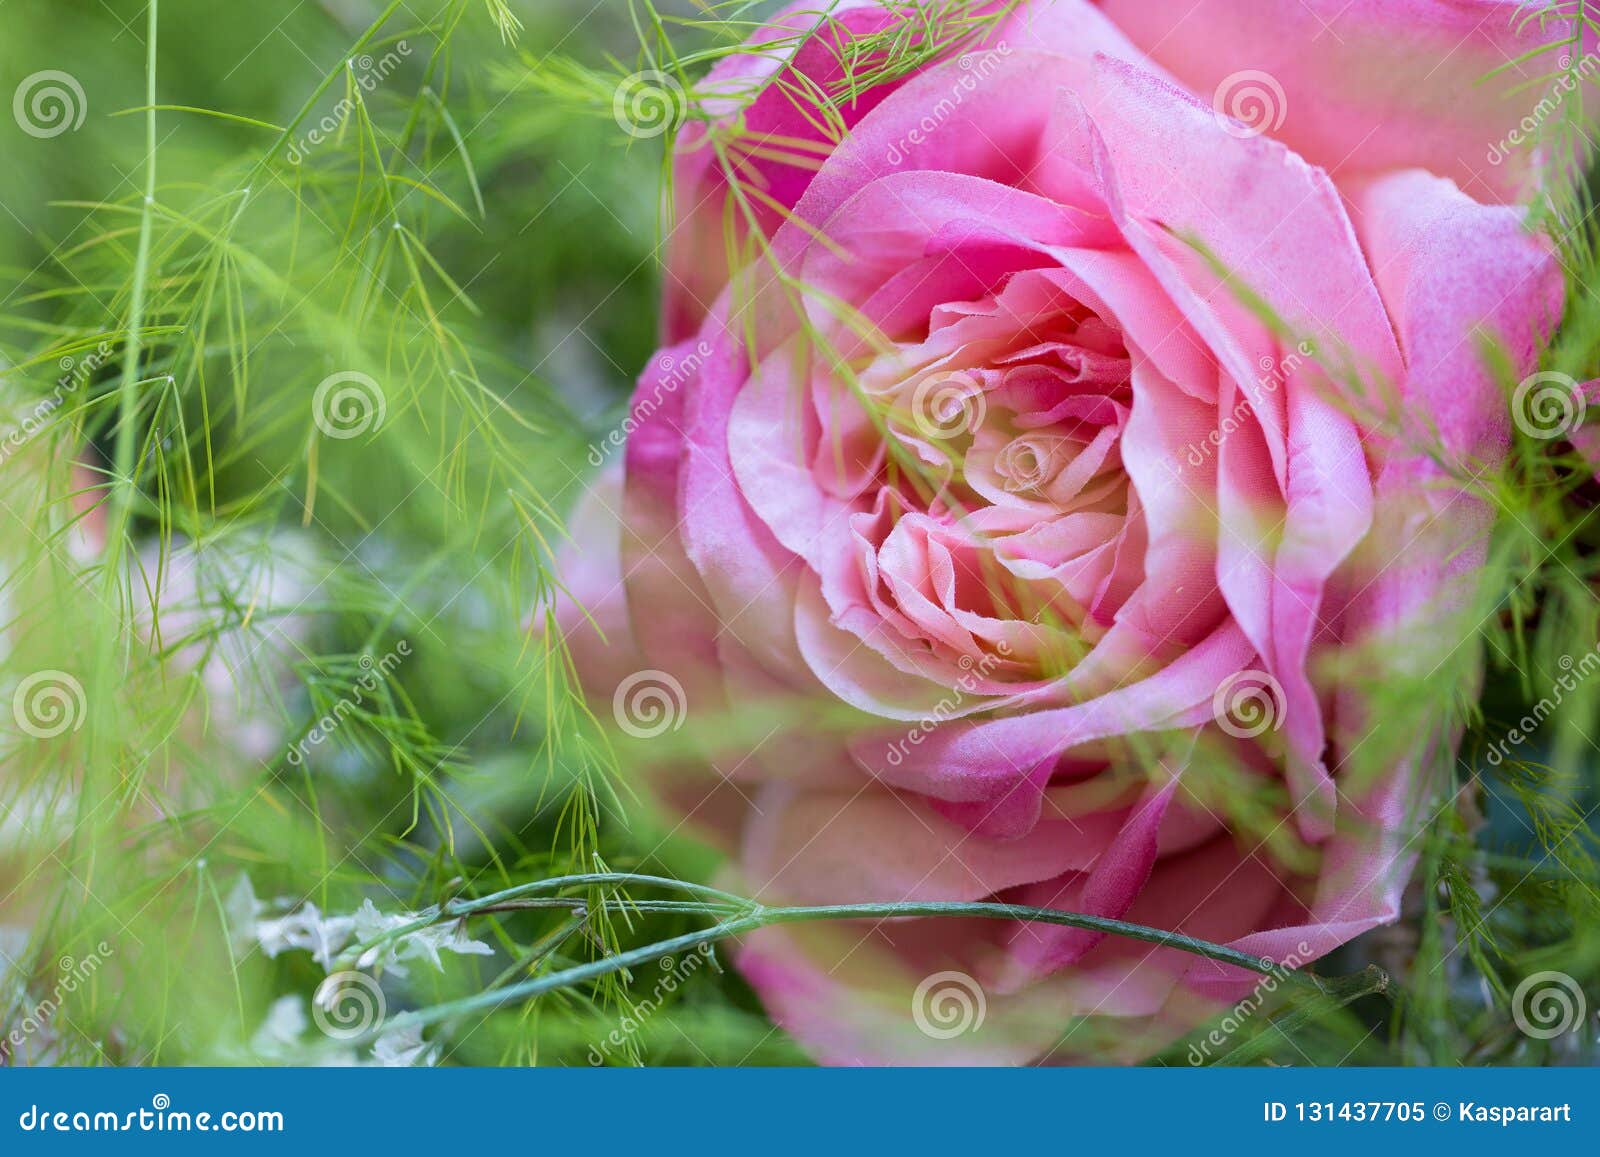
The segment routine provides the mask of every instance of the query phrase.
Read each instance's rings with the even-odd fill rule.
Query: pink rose
[[[568,583],[590,615],[565,619],[581,674],[649,756],[671,748],[661,794],[731,852],[741,887],[768,904],[990,899],[1126,918],[1301,966],[1395,916],[1416,819],[1456,738],[1442,703],[1404,720],[1371,718],[1363,692],[1375,682],[1426,679],[1467,632],[1444,621],[1472,592],[1492,514],[1469,487],[1508,444],[1507,396],[1482,355],[1492,340],[1521,376],[1560,312],[1557,263],[1508,205],[1526,173],[1478,161],[1516,117],[1488,90],[1464,100],[1430,87],[1424,61],[1480,76],[1552,33],[1511,27],[1515,3],[1251,2],[1183,2],[1031,3],[944,59],[821,114],[813,98],[874,61],[845,49],[900,19],[879,3],[845,0],[821,23],[808,0],[756,35],[773,50],[724,62],[704,86],[728,116],[681,135],[665,324],[671,344],[640,381],[623,474],[605,477],[580,515]],[[1142,1057],[1248,990],[1258,978],[1175,950],[1039,924],[921,919],[773,928],[747,938],[738,963],[778,1021],[825,1063],[985,1062]],[[1250,69],[1282,110],[1260,120],[1215,91],[1229,72]],[[957,1035],[940,1024],[950,983],[970,1014]],[[1315,9],[1336,29],[1310,46]],[[682,710],[695,743],[671,741]]]

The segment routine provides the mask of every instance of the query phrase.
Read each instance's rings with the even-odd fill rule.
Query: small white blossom
[[[438,1064],[439,1056],[439,1045],[422,1040],[422,1028],[415,1026],[380,1036],[375,1042],[372,1051],[373,1061],[380,1067],[432,1067]]]
[[[255,896],[252,883],[247,875],[242,872],[224,903],[224,912],[231,948],[236,959],[254,947],[257,942],[257,924],[266,906]]]
[[[231,944],[237,957],[257,947],[274,959],[286,950],[303,949],[312,952],[315,959],[327,969],[331,968],[333,957],[350,940],[354,921],[349,917],[324,917],[314,904],[309,903],[279,916],[263,917],[269,907],[287,908],[290,901],[281,898],[270,905],[256,897],[248,875],[241,875],[224,904]]]
[[[333,972],[337,955],[352,943],[368,943],[428,917],[414,911],[385,915],[368,897],[351,916],[325,915],[310,901],[281,915],[265,916],[269,905],[257,898],[247,875],[242,875],[224,904],[231,940],[236,956],[256,947],[273,959],[287,950],[306,950],[326,971]],[[386,940],[364,951],[356,961],[357,968],[386,970],[402,977],[407,974],[406,961],[423,959],[442,972],[441,951],[462,955],[492,955],[494,950],[489,944],[469,938],[460,922],[428,924]],[[285,908],[289,901],[281,900],[270,906]]]
[[[377,967],[405,977],[404,960],[425,959],[437,970],[443,971],[441,950],[461,955],[493,955],[493,948],[486,943],[468,938],[463,927],[456,924],[431,924],[371,947],[357,959],[357,966],[363,968]],[[368,898],[354,917],[356,941],[365,943],[420,919],[419,913],[382,914]]]
[[[275,1001],[269,1010],[266,1018],[252,1038],[250,1048],[253,1053],[263,1057],[282,1057],[295,1049],[308,1026],[302,999],[293,995],[286,995]]]
[[[332,971],[335,956],[350,940],[356,924],[352,917],[322,915],[316,905],[308,902],[300,908],[282,917],[259,921],[256,927],[256,935],[264,952],[274,958],[285,950],[298,949],[310,951],[314,959],[328,971]]]
[[[440,1055],[440,1045],[423,1039],[421,1026],[415,1026],[384,1034],[375,1041],[368,1060],[361,1059],[353,1049],[329,1051],[321,1038],[304,1039],[310,1028],[305,998],[295,995],[285,995],[276,1000],[251,1040],[249,1052],[252,1059],[296,1065],[314,1064],[320,1067],[431,1067],[437,1065]]]

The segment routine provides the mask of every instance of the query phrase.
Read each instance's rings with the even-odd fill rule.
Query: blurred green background
[[[10,1060],[133,1063],[330,1059],[306,1020],[325,970],[291,928],[289,951],[228,943],[242,920],[353,913],[370,899],[387,915],[566,872],[614,868],[713,881],[716,857],[665,832],[639,803],[558,653],[536,631],[555,594],[551,563],[567,516],[656,341],[665,136],[637,140],[614,122],[613,89],[663,43],[652,14],[690,16],[696,6],[605,0],[276,0],[247,4],[161,0],[156,65],[156,189],[146,254],[139,253],[147,171],[146,59],[150,10],[136,0],[8,0],[0,5],[0,95],[14,98],[0,125],[0,408],[19,422],[45,402],[49,421],[0,466],[0,690],[44,669],[66,673],[81,692],[82,723],[45,745],[7,734],[0,755],[0,1028],[36,1022]],[[1464,815],[1431,834],[1405,927],[1339,955],[1330,972],[1440,958],[1402,997],[1253,1021],[1238,1036],[1249,1057],[1303,1064],[1477,1060],[1528,1063],[1582,1059],[1505,1031],[1485,978],[1499,952],[1599,975],[1589,783],[1527,772],[1485,796],[1489,823]],[[803,1060],[734,974],[697,967],[658,1009],[657,968],[431,1028],[425,1041],[443,1063],[596,1063],[596,1042],[622,1036],[601,1063],[771,1063]],[[448,953],[385,984],[390,1011],[430,1007],[699,925],[687,917],[643,912],[570,929],[564,912],[504,912],[471,927],[494,955]],[[340,374],[377,385],[383,438],[332,436],[316,422],[318,388]],[[1490,736],[1524,709],[1532,688],[1498,668],[1486,709]],[[71,959],[105,962],[49,1016],[38,1016]],[[737,26],[667,25],[678,50],[738,39]],[[1547,908],[1495,904],[1496,889],[1531,878],[1553,896]],[[775,4],[721,4],[721,16],[749,21]],[[123,334],[137,312],[142,342],[130,359]],[[357,699],[329,738],[318,722]],[[111,501],[122,463],[132,485]]]
[[[589,447],[617,425],[632,381],[655,348],[663,139],[635,140],[618,131],[604,87],[589,100],[551,100],[539,77],[553,52],[622,77],[637,68],[641,40],[628,4],[442,0],[160,4],[156,65],[157,192],[148,258],[137,247],[145,184],[147,7],[139,2],[11,4],[0,49],[0,87],[15,97],[0,174],[0,403],[19,419],[72,384],[47,426],[5,463],[5,689],[44,666],[79,684],[88,722],[49,744],[6,743],[0,797],[13,820],[0,853],[4,1025],[31,1020],[61,958],[114,946],[115,959],[13,1058],[136,1063],[290,1057],[323,969],[303,953],[227,952],[230,896],[243,874],[269,908],[279,895],[347,914],[372,895],[390,913],[599,862],[708,876],[712,862],[696,848],[662,850],[576,696],[561,659],[529,634],[553,596],[549,569],[564,517],[592,472]],[[608,1062],[796,1059],[738,981],[707,967],[662,1016],[627,1034]],[[624,980],[474,1022],[443,1049],[450,1063],[592,1063],[591,1050],[637,1004]],[[550,948],[551,916],[536,913],[495,922],[495,958],[453,957],[389,993],[392,1013],[614,949],[617,934],[598,926]],[[384,438],[329,438],[313,422],[317,385],[334,374],[359,374],[382,390]],[[132,421],[121,417],[122,338],[141,288],[143,332]],[[138,495],[123,514],[104,496],[121,452],[132,464]],[[120,556],[74,553],[75,533],[116,538],[122,517],[132,545]],[[316,721],[355,696],[361,705],[325,739]],[[628,939],[689,926],[668,918],[628,928]],[[408,652],[368,694],[372,662]]]

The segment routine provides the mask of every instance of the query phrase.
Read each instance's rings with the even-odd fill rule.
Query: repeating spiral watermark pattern
[[[928,976],[917,986],[912,999],[912,1017],[919,1030],[930,1038],[944,1040],[977,1031],[984,1022],[987,1010],[986,996],[981,986],[973,977],[961,971],[941,971]]]
[[[986,410],[986,400],[982,384],[973,374],[963,371],[952,371],[932,375],[922,381],[914,392],[912,400],[912,420],[916,429],[928,439],[945,440],[975,432],[982,423]]]
[[[345,371],[328,376],[319,384],[313,398],[313,414],[317,427],[326,437],[342,440],[353,438],[381,427],[386,415],[386,398],[378,382],[370,376],[356,371]]]
[[[1526,1035],[1535,1039],[1548,1040],[1573,1031],[1584,1021],[1587,1009],[1584,993],[1572,976],[1557,971],[1543,971],[1528,976],[1519,983],[1512,996],[1512,1015],[1517,1028]]]
[[[50,669],[36,672],[21,680],[14,691],[12,702],[13,715],[18,728],[33,738],[50,739],[81,728],[86,714],[86,697],[81,683],[68,672]]]
[[[69,131],[75,131],[83,124],[87,111],[87,99],[81,84],[69,73],[57,70],[43,70],[25,77],[14,92],[13,111],[15,121],[24,132],[39,139],[53,138]]]
[[[170,1096],[164,1093],[157,1093],[152,1098],[151,1103],[153,1108],[158,1111],[166,1110],[171,1104],[171,1100]]]
[[[687,712],[686,692],[680,682],[669,673],[653,668],[631,674],[619,684],[613,696],[613,715],[620,729],[634,738],[650,739],[681,728]]]
[[[338,1040],[350,1040],[362,1036],[383,1020],[386,1010],[386,1002],[379,982],[365,973],[357,971],[340,971],[328,975],[315,990],[312,1005],[312,1017],[319,1030],[329,1037]]]
[[[687,96],[681,84],[673,77],[658,70],[645,70],[626,77],[616,88],[613,99],[613,114],[617,123],[626,134],[636,139],[650,139],[667,133],[681,122],[687,110]]]
[[[1286,709],[1285,691],[1280,682],[1267,672],[1252,669],[1238,672],[1226,679],[1217,689],[1213,698],[1213,715],[1222,731],[1237,738],[1250,739],[1281,727]]]
[[[1522,433],[1537,440],[1548,441],[1564,436],[1581,424],[1585,416],[1587,401],[1576,380],[1568,375],[1553,371],[1543,371],[1532,375],[1522,381],[1514,391],[1511,404],[1514,423]]]
[[[1287,97],[1281,84],[1267,72],[1251,69],[1233,73],[1223,79],[1215,91],[1212,104],[1215,118],[1219,126],[1231,136],[1247,139],[1278,130],[1287,116]]]

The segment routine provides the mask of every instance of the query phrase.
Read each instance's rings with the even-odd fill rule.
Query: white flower
[[[224,912],[230,944],[235,958],[241,957],[257,944],[257,924],[265,906],[255,895],[251,881],[246,873],[241,873],[224,904]]]
[[[308,903],[284,915],[262,918],[269,905],[256,897],[248,876],[242,874],[223,906],[235,955],[241,955],[257,946],[270,957],[275,958],[284,951],[296,949],[307,950],[325,969],[331,971],[334,957],[349,942],[356,922],[350,917],[323,916],[315,904]],[[283,907],[287,902],[280,899],[274,906]]]
[[[383,913],[369,898],[350,916],[325,915],[310,901],[282,915],[263,917],[269,905],[257,899],[247,875],[241,875],[224,905],[231,940],[236,956],[257,946],[271,958],[289,950],[306,950],[326,971],[333,972],[337,955],[349,944],[371,942],[433,915],[415,912]],[[432,923],[383,941],[362,953],[355,963],[358,968],[389,971],[400,977],[408,974],[404,962],[421,958],[442,972],[441,951],[462,955],[492,955],[494,950],[489,944],[468,937],[461,923]],[[285,908],[289,902],[280,900],[271,906]]]
[[[362,1060],[353,1049],[328,1050],[325,1039],[314,1036],[309,1043],[305,1037],[310,1028],[305,997],[286,994],[275,1001],[250,1043],[250,1059],[292,1065],[314,1065],[318,1067],[430,1067],[439,1063],[439,1045],[423,1040],[421,1028],[416,1026],[382,1035],[375,1041],[368,1060]]]
[[[257,935],[264,950],[271,958],[288,949],[301,949],[310,951],[314,959],[328,971],[333,971],[335,955],[350,941],[355,925],[354,918],[345,916],[323,916],[315,904],[309,903],[281,918],[259,922]]]
[[[251,1039],[251,1051],[263,1057],[276,1057],[285,1055],[296,1047],[309,1025],[301,998],[291,994],[277,999],[271,1007],[265,1020]]]
[[[379,1067],[431,1067],[437,1065],[439,1058],[439,1045],[422,1040],[422,1030],[418,1025],[380,1036],[375,1042],[372,1051],[373,1060]]]
[[[468,938],[462,925],[457,922],[450,924],[430,924],[369,948],[357,959],[357,966],[363,968],[379,967],[403,977],[408,973],[402,961],[425,958],[436,970],[443,971],[441,950],[461,955],[492,955],[494,950],[486,943]],[[368,942],[422,918],[420,913],[403,913],[391,916],[382,914],[368,898],[354,917],[356,939],[360,942]]]

